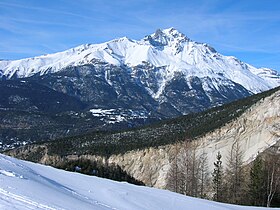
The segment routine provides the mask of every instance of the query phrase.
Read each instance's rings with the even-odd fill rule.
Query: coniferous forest
[[[105,156],[109,156],[113,154],[118,154],[137,149],[141,149],[151,147],[156,147],[174,143],[177,141],[185,141],[185,139],[194,139],[222,126],[230,122],[238,117],[254,104],[258,101],[270,95],[280,89],[279,87],[271,90],[242,99],[222,106],[216,107],[200,113],[195,113],[169,120],[166,120],[159,123],[134,129],[119,131],[105,132],[107,131],[100,131],[82,135],[64,138],[49,142],[39,143],[48,146],[48,155],[59,155],[63,156],[71,154],[75,154],[80,155],[85,154],[89,154]]]

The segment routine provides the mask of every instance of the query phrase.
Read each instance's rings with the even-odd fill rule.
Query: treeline
[[[243,161],[243,152],[238,142],[234,143],[226,158],[219,153],[217,155],[213,171],[209,173],[209,167],[206,160],[206,155],[203,151],[198,152],[195,142],[185,142],[183,147],[180,151],[177,147],[173,158],[171,167],[168,174],[167,188],[175,192],[190,196],[210,199],[221,202],[244,205],[280,207],[280,155],[277,153],[278,147],[272,148],[267,152],[257,156],[253,163],[248,166]]]
[[[108,164],[108,162],[103,163],[100,161],[94,161],[87,159],[79,158],[81,159],[74,160],[70,160],[61,162],[57,165],[54,167],[65,170],[70,171],[76,172],[84,174],[89,175],[105,178],[117,181],[125,181],[132,184],[140,185],[144,185],[144,183],[135,179],[124,171],[117,165],[113,164]]]
[[[185,138],[194,139],[226,124],[235,119],[243,113],[250,107],[258,101],[270,95],[280,89],[279,87],[259,94],[218,107],[213,108],[204,112],[199,113],[195,113],[169,120],[163,121],[157,124],[146,126],[141,128],[116,132],[96,132],[89,134],[59,139],[55,141],[47,143],[48,145],[48,152],[50,155],[55,154],[64,156],[75,153],[76,154],[89,154],[105,156],[109,156],[113,154],[120,154],[131,150],[148,148],[149,147],[156,147],[173,143],[178,140],[183,142]]]

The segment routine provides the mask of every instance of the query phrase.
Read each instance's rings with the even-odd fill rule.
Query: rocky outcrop
[[[114,163],[120,165],[122,169],[132,175],[135,179],[140,180],[149,186],[154,186],[162,189],[165,185],[166,179],[166,175],[169,169],[170,158],[173,150],[173,145],[169,145],[164,147],[154,148],[148,148],[144,150],[136,151],[131,151],[122,155],[114,155],[109,158],[109,163]]]
[[[262,152],[273,145],[277,143],[280,139],[280,91],[279,91],[259,102],[246,111],[243,115],[232,122],[221,128],[209,133],[198,140],[200,143],[202,148],[207,152],[208,156],[209,166],[212,166],[216,155],[219,150],[223,157],[227,157],[229,152],[234,144],[238,142],[240,146],[244,153],[244,162],[250,162],[255,158],[257,154]]]

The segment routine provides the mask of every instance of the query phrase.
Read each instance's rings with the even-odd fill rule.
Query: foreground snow
[[[121,183],[100,178],[87,176],[76,173],[68,172],[41,165],[19,160],[6,156],[0,154],[0,209],[80,209],[84,209],[106,210],[110,209],[129,210],[148,210],[165,209],[169,210],[174,209],[178,210],[181,209],[205,209],[210,210],[219,209],[224,210],[229,209],[233,210],[238,209],[263,209],[261,208],[245,207],[223,204],[205,200],[188,197],[167,191],[145,187],[136,186],[126,183]]]

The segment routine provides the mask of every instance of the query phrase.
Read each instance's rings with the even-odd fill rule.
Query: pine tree
[[[214,200],[217,201],[222,201],[222,189],[221,191],[222,185],[223,173],[222,166],[222,162],[221,160],[222,156],[219,151],[216,157],[217,159],[215,163],[214,161],[214,170],[212,174],[213,181],[214,195]]]
[[[250,174],[250,178],[249,189],[251,204],[255,206],[263,206],[264,204],[264,197],[266,193],[265,190],[265,176],[263,162],[262,158],[259,156],[257,156],[257,157],[253,163],[253,166],[251,167]]]

